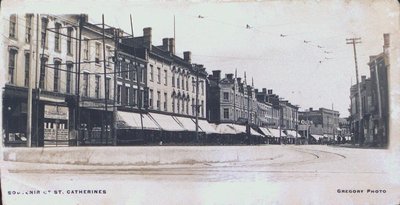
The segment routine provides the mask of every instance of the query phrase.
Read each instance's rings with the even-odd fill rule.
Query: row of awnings
[[[196,124],[194,118],[167,115],[156,113],[144,113],[144,114],[128,112],[118,111],[117,120],[117,129],[141,129],[143,124],[143,129],[148,130],[180,131],[196,131]],[[207,133],[208,134],[218,133],[221,134],[246,134],[246,126],[230,123],[214,124],[202,119],[198,119],[198,131]],[[250,128],[250,134],[258,136],[264,136],[252,128]]]

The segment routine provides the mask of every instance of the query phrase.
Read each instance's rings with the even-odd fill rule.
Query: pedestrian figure
[[[161,141],[160,140],[159,145],[162,146],[163,142]]]

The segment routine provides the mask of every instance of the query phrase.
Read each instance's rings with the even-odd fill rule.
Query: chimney
[[[272,95],[273,94],[273,90],[271,89],[270,89],[267,91],[269,92],[267,93]]]
[[[152,28],[150,27],[145,27],[147,28],[143,28],[143,40],[144,46],[150,50],[151,50],[152,44]]]
[[[170,38],[169,41],[169,51],[173,54],[175,54],[175,42],[174,38]]]
[[[221,80],[221,70],[216,70],[212,71],[213,74],[211,75],[215,76],[213,77],[219,81]]]
[[[189,62],[187,63],[191,63],[191,52],[190,51],[186,51],[184,52],[183,53],[184,57],[184,61]]]
[[[169,40],[169,38],[163,38],[162,41],[163,45],[162,43],[163,47],[163,49],[166,49],[164,50],[169,51],[170,47]]]
[[[386,33],[382,36],[384,36],[384,42],[383,49],[384,53],[387,53],[388,49],[390,46],[390,34]]]
[[[258,93],[258,89],[256,89],[254,90],[256,94]]]
[[[361,83],[364,84],[366,80],[366,76],[364,75],[362,75],[361,78]]]
[[[240,85],[241,83],[241,78],[239,76],[237,79],[238,84]]]
[[[266,88],[262,88],[262,93],[267,94],[267,89]]]
[[[311,107],[310,106],[309,111],[313,111],[313,108]]]
[[[231,81],[233,78],[233,74],[231,72],[230,74],[226,74],[226,78],[230,79]]]

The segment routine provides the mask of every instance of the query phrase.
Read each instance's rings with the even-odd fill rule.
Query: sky
[[[135,36],[141,36],[143,27],[152,27],[153,45],[161,45],[164,37],[174,37],[174,15],[175,19],[176,55],[183,56],[183,51],[192,51],[192,63],[203,64],[210,74],[213,70],[221,70],[222,74],[233,73],[237,70],[238,76],[243,78],[246,71],[248,84],[253,78],[255,87],[261,90],[262,88],[273,89],[274,93],[296,105],[300,106],[300,110],[323,107],[338,110],[341,117],[348,117],[350,86],[356,82],[354,58],[352,45],[346,44],[346,38],[360,37],[362,42],[356,45],[359,71],[360,75],[369,76],[368,60],[370,55],[376,55],[382,52],[383,40],[383,33],[390,33],[394,39],[399,32],[399,5],[394,1],[364,1],[360,0],[348,1],[333,0],[309,1],[292,0],[282,1],[231,1],[227,2],[207,1],[131,1],[127,0],[109,1],[79,1],[75,0],[51,2],[52,1],[22,0],[17,2],[6,0],[2,6],[4,11],[22,13],[32,11],[42,13],[62,14],[71,13],[87,13],[92,22],[101,23],[101,16],[104,12],[106,24],[122,28],[125,32],[130,32],[129,14],[132,14]]]

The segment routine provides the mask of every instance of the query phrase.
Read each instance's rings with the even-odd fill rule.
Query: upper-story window
[[[48,44],[47,37],[47,33],[48,19],[46,18],[42,18],[41,23],[41,47],[46,47],[46,49]]]
[[[72,81],[71,83],[72,79],[72,69],[73,65],[72,63],[68,63],[67,65],[66,80],[66,91],[67,93],[71,93]]]
[[[110,62],[112,62],[112,58],[113,54],[112,56],[112,51],[110,46],[106,46],[106,56],[107,54],[106,62],[106,66],[110,66]]]
[[[177,80],[177,88],[180,89],[180,75],[178,73]]]
[[[172,73],[172,87],[175,87],[175,73]]]
[[[164,85],[167,85],[168,79],[168,75],[167,70],[164,70]]]
[[[82,84],[83,90],[83,96],[88,97],[89,95],[89,73],[85,72],[83,74],[83,86]]]
[[[161,81],[161,70],[158,66],[157,71],[157,83],[159,83],[160,85]]]
[[[223,92],[223,100],[225,101],[229,101],[229,92]]]
[[[183,75],[182,78],[182,90],[186,89],[184,88],[185,82],[184,81],[185,77]]]
[[[149,106],[151,110],[153,107],[153,91],[151,88],[149,91]]]
[[[73,30],[70,26],[67,30],[67,54],[72,55],[72,49],[73,51],[72,44],[72,34]]]
[[[32,19],[33,15],[31,14],[27,14],[25,17],[25,23],[26,21],[25,30],[25,41],[26,43],[30,43],[32,34]]]
[[[8,66],[9,74],[8,78],[9,77],[8,81],[10,84],[14,84],[15,78],[14,80],[15,76],[14,76],[16,69],[16,64],[17,50],[13,49],[10,49],[9,52],[9,62]]]
[[[14,14],[10,16],[9,37],[12,38],[16,39],[17,37],[17,16]]]
[[[95,63],[98,64],[100,63],[100,50],[101,44],[98,42],[96,42],[95,45]]]
[[[60,52],[61,50],[61,43],[60,32],[61,24],[59,23],[55,23],[55,32],[54,36],[55,38],[54,37],[55,45],[54,50]]]
[[[28,52],[26,52],[24,58],[25,56],[25,80],[24,84],[27,88],[29,84],[30,75],[29,77],[30,63],[30,53]]]
[[[54,92],[59,92],[60,90],[59,86],[60,82],[60,68],[61,62],[59,61],[55,61],[54,64],[55,64],[54,67],[54,74],[53,78],[54,76],[53,86]]]
[[[167,111],[167,100],[168,96],[167,98],[167,93],[164,93],[164,111]]]
[[[153,65],[150,65],[150,81],[153,81],[154,79],[154,69]]]
[[[110,97],[110,90],[111,86],[110,88],[111,84],[111,78],[107,77],[106,80],[106,86],[105,95],[106,99],[109,99]]]
[[[95,78],[95,96],[96,98],[100,98],[100,81],[101,77],[100,75],[96,75]]]
[[[117,99],[117,104],[120,104],[121,102],[121,90],[122,86],[121,85],[117,85],[117,97],[116,95]]]
[[[84,44],[83,47],[83,56],[84,54],[83,59],[85,60],[89,60],[89,48],[90,50],[89,43],[89,39],[85,38],[84,37],[83,44]]]
[[[186,80],[186,90],[189,91],[189,76]]]

